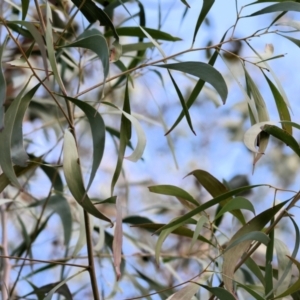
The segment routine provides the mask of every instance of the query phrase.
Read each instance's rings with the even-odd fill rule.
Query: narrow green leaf
[[[64,295],[66,297],[66,293],[68,294],[66,290],[68,288],[66,284],[66,282],[80,274],[86,271],[84,268],[83,270],[82,270],[67,278],[59,282],[55,283],[55,286],[51,288],[47,295],[44,299],[45,300],[51,300],[54,294],[57,293],[61,294],[62,288],[64,292],[63,296]],[[72,300],[72,298],[66,298],[68,300]],[[72,297],[72,295],[70,296]]]
[[[47,208],[52,209],[54,213],[58,214],[61,220],[63,228],[64,234],[64,243],[66,247],[68,246],[71,238],[72,232],[72,225],[73,221],[72,220],[72,216],[70,206],[66,198],[61,195],[55,195],[51,196],[47,204]]]
[[[38,299],[43,298],[44,300],[45,295],[48,293],[60,283],[61,282],[55,282],[57,283],[53,283],[49,284],[39,287],[34,288],[34,291],[26,295],[27,298],[29,295],[36,294],[38,297]],[[61,295],[62,297],[63,295],[66,300],[73,300],[73,297],[67,285],[65,283],[58,288],[56,289],[55,293]]]
[[[200,170],[195,170],[187,175],[187,176],[192,175],[194,175],[200,184],[214,197],[216,197],[225,193],[228,191],[226,187],[217,179],[209,173],[206,171],[202,170],[198,169]],[[243,215],[240,210],[234,210],[230,212],[243,224],[245,224],[245,220]],[[229,198],[219,203],[222,208],[225,204],[230,202],[231,198]]]
[[[276,87],[268,77],[263,73],[268,83],[273,95],[277,108],[278,113],[281,121],[291,121],[291,119],[289,111],[286,103],[284,100],[284,99]],[[289,133],[291,136],[292,134],[292,126],[287,123],[282,123],[282,129]]]
[[[84,187],[82,175],[79,163],[79,159],[77,151],[77,147],[73,136],[67,129],[64,136],[63,159],[63,167],[66,180],[68,186],[70,191],[77,202],[81,206],[89,213],[97,218],[104,220],[108,222],[112,223],[109,218],[102,214],[92,203],[88,196]]]
[[[121,27],[116,29],[117,32],[119,36],[130,36],[142,38],[145,38],[146,36],[139,26],[137,27]],[[160,40],[169,41],[177,41],[181,40],[181,39],[177,37],[173,37],[173,36],[165,32],[151,28],[143,27],[151,36],[152,38]],[[109,31],[105,33],[105,37],[113,36],[112,35],[112,31]]]
[[[61,48],[71,47],[78,47],[88,49],[92,51],[97,54],[103,65],[104,81],[107,76],[109,71],[109,51],[108,46],[106,40],[100,31],[96,29],[90,29],[92,30],[87,30],[85,31],[80,35],[78,37],[75,41],[65,45],[61,46]]]
[[[14,20],[16,21],[11,21],[7,23],[13,25],[15,25],[17,24],[22,26],[23,27],[27,28],[31,35],[33,39],[34,39],[38,46],[39,51],[41,52],[41,56],[43,60],[43,62],[46,78],[48,75],[48,69],[47,52],[43,38],[40,32],[35,26],[32,22],[22,21]],[[51,35],[52,37],[52,32]]]
[[[41,84],[39,83],[29,91],[14,105],[13,105],[16,99],[8,109],[6,115],[7,118],[13,117],[14,113],[15,116],[12,133],[11,142],[11,155],[13,163],[17,165],[23,166],[23,167],[27,165],[28,157],[23,145],[23,121],[26,111],[31,100],[36,92],[39,88]],[[15,111],[10,111],[14,109]]]
[[[285,297],[300,290],[300,277],[298,277],[298,278],[286,291],[281,294],[276,296],[274,299],[276,299],[280,298]],[[299,262],[295,259],[289,256],[288,257],[296,266],[298,270],[298,271],[300,275],[300,262]]]
[[[175,70],[190,74],[199,78],[200,78],[206,82],[210,83],[217,91],[221,97],[224,104],[228,95],[228,91],[226,83],[220,72],[218,71],[209,64],[198,62],[189,61],[187,62],[177,63],[173,64],[155,65],[153,66],[164,68]]]
[[[223,264],[223,269],[222,269],[224,285],[228,291],[232,292],[233,290],[232,280],[234,275],[234,270],[237,263],[241,257],[244,252],[248,249],[252,241],[248,240],[244,241],[233,247],[230,247],[233,243],[241,237],[245,235],[254,231],[260,231],[288,201],[279,204],[263,212],[251,220],[235,233],[231,239],[228,244],[229,250],[224,253],[223,258],[224,259]]]
[[[228,245],[227,249],[226,247],[224,254],[225,253],[232,248],[245,241],[257,241],[267,246],[270,241],[270,239],[265,233],[258,231],[252,231],[248,233],[245,233],[247,234],[241,236]]]
[[[217,287],[210,287],[206,285],[198,284],[202,287],[209,291],[214,295],[220,300],[236,300],[236,298],[228,291],[223,288]]]
[[[31,243],[34,243],[35,241],[42,232],[44,232],[45,227],[49,224],[48,223],[49,219],[53,216],[52,215],[51,213],[46,219],[41,222],[38,229],[36,230],[34,229],[29,235],[29,241],[30,239]],[[25,239],[23,242],[21,242],[19,246],[18,246],[11,252],[11,256],[16,256],[21,257],[27,249],[27,243]]]
[[[46,174],[50,181],[53,186],[54,190],[59,192],[60,193],[64,192],[63,191],[63,183],[61,177],[57,168],[49,165],[44,161],[40,164],[40,167],[44,172]],[[29,158],[32,159],[32,157]]]
[[[281,121],[281,123],[287,124],[291,125],[291,126],[296,128],[300,130],[300,124],[290,121]]]
[[[5,47],[8,40],[8,36],[7,35],[3,43],[0,48],[0,61],[1,65],[0,72],[0,132],[3,130],[4,126],[4,111],[5,109],[4,104],[6,97],[6,83],[3,71],[2,64],[2,58]]]
[[[149,218],[141,216],[135,215],[131,216],[129,216],[124,218],[123,221],[123,223],[127,223],[135,225],[147,223],[153,223]]]
[[[254,291],[254,290],[247,286],[240,283],[239,282],[237,286],[243,288],[245,290],[252,296],[257,300],[263,300],[266,298],[264,298]]]
[[[276,294],[280,294],[287,290],[291,282],[292,276],[292,265],[291,260],[286,256],[290,256],[290,252],[288,248],[281,240],[277,239],[274,240],[274,245],[276,253],[278,269],[278,279],[281,281],[280,284],[277,282],[274,287]]]
[[[159,261],[161,249],[163,243],[166,239],[170,233],[171,233],[175,230],[184,225],[187,221],[188,220],[185,220],[183,221],[163,230],[161,230],[160,234],[156,243],[155,250],[155,257],[157,265],[159,265]],[[175,221],[177,219],[176,217]]]
[[[245,17],[249,17],[256,16],[269,13],[287,11],[291,11],[300,12],[300,3],[296,3],[291,1],[286,1],[286,2],[275,4],[269,6],[247,16]],[[274,2],[273,0],[272,2]]]
[[[190,246],[189,251],[191,252],[192,249],[204,225],[204,224],[208,222],[208,220],[206,216],[200,216],[199,220],[197,222],[195,230],[193,236]]]
[[[201,79],[199,79],[194,88],[187,101],[186,102],[187,107],[190,108],[196,100],[202,89],[204,87],[205,81]],[[183,111],[182,111],[174,123],[171,127],[166,133],[165,135],[168,135],[180,122],[183,119],[184,115]],[[216,50],[210,59],[208,63],[209,65],[213,66],[219,54],[220,53]],[[228,31],[226,31],[222,38],[220,42],[223,42],[226,36],[227,32]]]
[[[269,121],[269,117],[265,102],[258,88],[252,79],[250,75],[247,71],[245,67],[244,69],[247,81],[248,86],[253,98],[254,99],[258,115],[258,118],[259,122]]]
[[[129,52],[143,50],[145,50],[149,48],[153,48],[154,47],[153,43],[149,42],[137,42],[139,43],[135,43],[122,45],[122,50],[123,54]]]
[[[169,297],[165,300],[191,300],[198,291],[200,287],[195,283],[197,282],[189,282],[189,283],[178,291],[174,293]]]
[[[200,14],[199,15],[195,28],[193,37],[193,41],[192,44],[194,44],[198,31],[200,27],[203,22],[209,11],[213,5],[215,1],[213,0],[203,0],[203,2]]]
[[[276,290],[277,295],[281,293],[285,292],[291,281],[291,274],[292,262],[290,259],[289,262],[285,264],[285,268],[283,271],[280,265],[277,283],[273,290]],[[294,260],[296,257],[299,249],[300,233],[299,228],[293,218],[289,216],[289,217],[292,222],[295,229],[295,237],[296,237],[295,241],[295,245],[291,256]],[[280,254],[282,256],[280,260],[282,261],[283,258],[284,262],[286,258],[289,250],[287,249],[280,252],[284,252]],[[279,259],[278,261],[278,266],[279,264]],[[280,271],[281,268],[281,273]]]
[[[13,167],[15,175],[18,177],[28,172],[28,171],[32,171],[33,169],[37,168],[38,164],[42,160],[39,158],[35,158],[34,161],[29,162],[27,166],[25,167],[15,166]],[[0,176],[0,193],[10,184],[10,180],[9,179],[5,174],[6,173],[2,173]]]
[[[5,115],[4,128],[5,128],[0,134],[0,165],[3,172],[10,181],[14,185],[19,188],[21,188],[13,168],[12,155],[11,146],[13,138],[13,134],[15,127],[15,122],[17,117],[20,104],[24,93],[30,81],[29,80],[13,102],[8,109]]]
[[[53,22],[52,17],[52,13],[49,2],[46,2],[46,16],[47,20],[46,25],[46,38],[45,36],[46,41],[46,45],[48,54],[48,58],[54,75],[54,77],[64,95],[68,94],[67,93],[60,75],[57,64],[55,54],[53,38],[52,25]]]
[[[196,135],[196,134],[193,128],[192,121],[190,116],[189,111],[184,98],[176,82],[171,74],[171,73],[168,68],[168,73],[170,77],[174,87],[178,96],[182,107],[182,111],[183,111],[186,118],[188,124],[192,132]]]
[[[298,143],[294,138],[294,137],[290,135],[290,134],[278,127],[273,125],[264,125],[262,129],[265,132],[275,137],[283,142],[288,146],[300,157],[300,148]]]
[[[148,188],[150,192],[160,194],[173,196],[184,199],[197,206],[199,206],[199,204],[189,193],[182,189],[176,186],[168,185],[158,185],[149,187]]]
[[[249,269],[252,273],[253,274],[257,277],[263,286],[265,286],[265,279],[263,274],[261,270],[254,260],[250,257],[246,260],[245,264]]]
[[[181,2],[189,8],[190,8],[190,6],[186,0],[181,0]]]
[[[255,209],[252,203],[247,199],[243,197],[236,197],[234,198],[233,198],[222,207],[215,217],[215,219],[217,219],[225,213],[230,211],[235,210],[245,209],[251,211],[254,215],[255,213]]]
[[[118,156],[116,168],[114,172],[111,184],[111,194],[113,194],[113,191],[116,184],[120,175],[122,170],[123,160],[125,154],[126,146],[130,140],[131,138],[132,130],[130,121],[131,120],[127,119],[123,114],[121,118],[120,131],[120,142]],[[130,115],[131,111],[130,106],[129,92],[128,85],[128,79],[127,79],[124,97],[123,110],[126,113]]]
[[[29,6],[29,4],[30,0],[21,0],[22,4],[22,20],[26,20],[24,19],[26,18]]]
[[[296,39],[292,37],[288,36],[278,33],[277,34],[279,35],[283,37],[284,37],[292,42],[299,47],[300,47],[300,40]]]
[[[262,184],[263,185],[255,185],[238,188],[227,192],[219,196],[218,196],[211,200],[192,210],[186,214],[171,222],[159,229],[161,230],[172,227],[173,226],[177,224],[181,223],[207,209],[215,205],[220,203],[220,202],[240,193],[251,189],[257,187],[262,186],[266,186]]]
[[[68,97],[64,98],[70,101],[80,108],[85,114],[89,122],[91,130],[93,143],[93,154],[92,167],[89,180],[87,186],[86,190],[88,191],[95,177],[97,171],[101,162],[103,156],[105,144],[105,125],[103,120],[101,116],[97,110],[87,103],[83,101],[74,98]]]
[[[99,21],[101,26],[106,26],[111,28],[111,32],[117,41],[119,40],[119,37],[113,24],[111,20],[108,15],[91,0],[87,0],[82,4],[82,0],[72,0],[73,3],[79,8],[82,13],[90,23],[94,23],[98,20]]]
[[[156,231],[158,231],[165,226],[167,225],[165,224],[157,224],[152,222],[150,223],[143,223],[141,224],[137,223],[132,226],[132,227],[143,228],[150,230],[151,232]],[[191,230],[191,229],[183,227],[181,227],[172,231],[171,233],[174,234],[181,236],[192,238],[194,235],[194,231]],[[204,237],[198,234],[197,239],[214,247],[216,246],[210,241]]]

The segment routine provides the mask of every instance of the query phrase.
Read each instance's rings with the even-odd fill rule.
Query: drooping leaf
[[[139,43],[134,43],[122,45],[122,50],[123,54],[129,52],[143,50],[144,50],[155,47],[154,46],[153,43],[149,42],[137,42]]]
[[[54,75],[55,80],[58,84],[60,88],[64,95],[68,94],[67,93],[63,82],[61,78],[56,59],[54,46],[53,35],[52,23],[53,23],[52,17],[52,13],[49,2],[46,2],[46,16],[47,20],[46,25],[46,38],[45,36],[46,41],[46,45],[48,54],[48,58]]]
[[[203,0],[203,2],[200,14],[199,15],[195,28],[193,37],[193,41],[192,44],[194,44],[198,31],[200,27],[203,22],[209,11],[213,5],[215,1],[213,0]]]
[[[114,232],[113,249],[113,253],[114,265],[117,277],[117,281],[119,280],[121,276],[121,272],[120,268],[121,264],[122,244],[123,231],[122,228],[122,206],[121,202],[118,198],[116,204],[117,215],[116,218],[116,222]]]
[[[1,62],[0,71],[0,133],[3,129],[4,127],[4,111],[5,109],[4,104],[6,97],[6,83],[3,71],[2,64],[2,58],[5,47],[8,40],[8,36],[7,35],[3,43],[0,47],[0,64]]]
[[[8,22],[9,25],[20,25],[23,27],[27,28],[32,38],[34,39],[38,46],[39,51],[40,51],[43,62],[46,78],[48,75],[48,68],[47,53],[48,47],[46,51],[46,47],[42,36],[39,30],[35,27],[33,23],[25,21],[21,21],[16,20]],[[50,56],[49,59],[50,61]]]
[[[227,192],[228,190],[221,182],[212,175],[206,171],[198,169],[193,171],[186,176],[192,175],[195,176],[199,183],[214,197],[216,197],[223,194]],[[245,224],[245,220],[243,215],[240,210],[232,210],[231,213],[243,224]],[[225,204],[230,202],[231,198],[231,197],[219,203],[220,207],[223,207]]]
[[[248,199],[241,197],[237,197],[233,198],[220,209],[215,217],[215,219],[217,219],[225,213],[230,211],[235,210],[245,209],[250,211],[255,214],[255,209],[253,205]]]
[[[114,172],[111,184],[111,194],[113,194],[113,191],[119,177],[121,173],[126,147],[126,146],[129,142],[131,138],[132,130],[131,124],[129,119],[126,118],[123,114],[121,118],[120,131],[120,142],[118,156],[116,168]],[[128,80],[127,79],[126,85],[125,92],[124,96],[123,111],[129,115],[130,115],[131,112],[129,94],[128,84]]]
[[[108,74],[109,70],[109,51],[108,46],[106,40],[100,31],[94,28],[94,29],[87,30],[85,31],[80,35],[78,37],[75,41],[65,45],[61,46],[61,48],[72,47],[78,47],[88,49],[92,51],[97,54],[102,63],[103,67],[104,80],[105,80]]]
[[[192,92],[186,102],[187,107],[190,108],[196,100],[198,96],[203,88],[205,83],[205,81],[201,79],[199,79],[196,84]],[[171,127],[166,133],[165,135],[168,135],[180,122],[183,119],[184,115],[183,111],[182,111],[174,123]],[[220,51],[216,50],[209,60],[208,64],[212,66],[214,65],[219,54],[219,52]],[[226,37],[227,31],[226,31],[222,38],[220,42],[222,43]]]
[[[44,300],[51,300],[54,294],[57,293],[61,294],[61,287],[64,291],[64,294],[62,295],[67,296],[65,295],[69,293],[66,292],[67,287],[66,282],[80,274],[85,271],[87,271],[84,269],[77,272],[73,275],[59,282],[55,283],[55,285],[53,284],[54,285],[48,293]],[[68,300],[72,300],[72,298],[65,298]],[[60,290],[60,292],[57,291]]]
[[[28,157],[23,145],[23,120],[30,101],[36,92],[39,88],[41,84],[39,83],[29,91],[14,105],[13,104],[8,108],[6,116],[8,117],[13,117],[13,114],[16,113],[13,128],[11,140],[11,155],[13,163],[23,167],[27,165]],[[10,107],[16,110],[16,112],[11,112]],[[14,102],[17,100],[13,101]]]
[[[71,238],[72,232],[72,225],[73,221],[72,220],[72,216],[70,206],[66,198],[61,195],[52,195],[49,200],[47,204],[47,208],[52,210],[59,215],[60,218],[63,226],[64,238],[64,242],[65,246],[68,246]],[[41,202],[43,201],[38,201]]]
[[[16,128],[16,122],[22,126],[23,114],[18,112],[23,99],[23,95],[28,85],[30,80],[29,80],[13,102],[7,110],[4,124],[5,128],[0,134],[0,164],[3,172],[10,181],[11,183],[20,188],[20,185],[14,171],[12,157],[12,150],[11,148],[13,139],[20,146],[23,148],[23,145],[21,146],[22,141],[17,141],[21,136],[19,135],[21,128]],[[21,150],[18,148],[22,154],[22,161],[18,162],[23,166],[26,166],[26,162],[28,158],[25,150]],[[33,96],[32,92],[38,87],[36,86],[24,96],[26,102],[31,100],[30,95]],[[22,118],[21,120],[17,120],[17,118]],[[17,137],[12,136],[17,134]],[[21,107],[24,108],[23,104]]]
[[[200,287],[196,283],[192,282],[194,283],[189,283],[178,291],[176,292],[166,299],[167,300],[191,300],[194,295],[196,294]]]
[[[182,189],[176,186],[168,185],[155,185],[157,186],[152,186],[148,187],[150,192],[160,194],[173,196],[184,199],[197,206],[199,206],[199,204],[189,193]]]
[[[300,47],[300,40],[298,39],[296,39],[292,37],[288,36],[278,33],[277,34],[279,35],[283,37],[284,37],[292,42],[299,47]]]
[[[281,294],[276,296],[274,299],[276,299],[288,296],[289,295],[298,291],[299,291],[300,287],[300,279],[298,276],[298,278],[286,291]],[[299,262],[295,259],[289,256],[288,257],[296,266],[298,270],[298,271],[300,275],[300,262]]]
[[[285,2],[274,4],[260,10],[245,17],[249,17],[261,15],[269,13],[287,11],[291,11],[300,12],[300,3],[298,3],[290,1],[285,1]],[[274,2],[276,1],[271,1]]]
[[[61,177],[57,168],[47,164],[44,160],[40,165],[40,167],[44,172],[46,174],[50,181],[53,186],[54,190],[59,192],[62,193],[63,191],[63,183]],[[29,158],[32,159],[32,157]]]
[[[87,0],[82,4],[82,0],[72,0],[73,3],[79,8],[82,13],[90,23],[94,23],[98,20],[99,21],[101,26],[106,26],[111,28],[111,32],[117,41],[119,40],[119,37],[113,24],[111,20],[108,15],[91,0]]]
[[[163,243],[169,235],[171,233],[186,223],[189,220],[183,220],[183,221],[165,229],[161,230],[157,241],[155,247],[155,257],[157,265],[159,265],[159,262],[160,254]],[[175,220],[177,219],[176,217]]]
[[[48,224],[49,219],[51,218],[52,214],[51,214],[41,222],[37,230],[32,230],[32,232],[28,234],[28,240],[27,238],[22,241],[17,247],[12,250],[11,255],[12,256],[16,256],[21,257],[28,248],[28,241],[32,242],[30,243],[32,244],[44,230],[45,228]]]
[[[236,300],[236,298],[228,291],[223,288],[219,287],[210,287],[206,285],[198,284],[202,287],[209,291],[214,295],[220,300]]]
[[[34,294],[38,297],[38,299],[44,298],[47,293],[48,293],[60,283],[58,282],[54,283],[53,283],[41,286],[42,287],[35,287],[33,291],[30,293],[25,296],[27,297]],[[73,297],[70,291],[70,290],[66,284],[64,284],[59,287],[59,288],[56,289],[55,293],[60,294],[58,295],[64,296],[66,300],[73,300]]]
[[[261,133],[263,127],[267,124],[274,124],[276,123],[269,121],[265,121],[267,122],[261,122],[257,123],[247,130],[244,135],[244,143],[248,149],[255,153],[259,153],[259,151],[256,147],[256,143],[258,135]]]
[[[86,188],[88,191],[95,177],[97,171],[102,159],[104,151],[105,143],[105,125],[103,119],[97,110],[87,103],[83,101],[74,98],[68,97],[64,98],[70,101],[80,108],[85,114],[89,122],[91,130],[92,135],[93,147],[93,154],[92,167],[89,180]]]
[[[256,292],[248,286],[246,285],[244,285],[240,283],[239,282],[237,286],[240,288],[240,287],[247,291],[247,292],[257,300],[263,300],[265,299]]]
[[[272,92],[277,108],[278,113],[281,121],[291,121],[291,119],[289,111],[285,101],[284,100],[282,96],[276,87],[268,77],[264,74],[267,81]],[[282,123],[282,129],[289,133],[291,136],[292,134],[292,126],[287,123]]]
[[[217,91],[221,97],[224,104],[228,95],[228,91],[226,83],[220,72],[218,71],[209,64],[198,62],[188,61],[186,62],[172,64],[156,65],[153,66],[164,68],[175,70],[190,74],[199,78],[206,82],[210,83]]]
[[[252,231],[248,233],[245,233],[247,234],[241,236],[235,240],[231,242],[230,243],[225,250],[225,253],[237,245],[245,241],[257,241],[267,246],[270,241],[270,238],[264,233],[260,231]]]
[[[274,242],[275,249],[277,258],[278,274],[278,279],[280,279],[280,284],[277,283],[273,285],[276,292],[276,294],[280,294],[287,290],[291,282],[292,276],[292,263],[288,256],[290,256],[290,252],[287,246],[279,239],[275,239]]]
[[[177,41],[181,40],[181,39],[177,37],[173,37],[173,36],[165,32],[151,28],[143,27],[144,31],[145,29],[151,37],[158,40],[171,41]],[[134,37],[145,38],[146,36],[144,32],[142,31],[140,27],[121,27],[116,29],[117,32],[119,36],[130,36]],[[105,33],[105,37],[108,37],[112,35],[112,31],[109,31]]]
[[[259,122],[269,121],[269,117],[265,102],[258,88],[251,77],[249,73],[247,71],[245,67],[244,69],[245,73],[248,87],[253,98],[255,103],[258,115],[258,118]]]
[[[135,225],[131,227],[144,228],[150,230],[151,232],[154,231],[159,231],[161,228],[166,226],[166,224],[157,224],[152,222],[150,223],[136,223]],[[176,229],[175,229],[170,233],[175,234],[181,236],[192,238],[194,235],[194,231],[191,230],[191,229],[183,227],[181,227]],[[197,238],[198,240],[208,244],[214,247],[216,246],[210,241],[204,237],[200,235],[198,235]]]
[[[190,251],[191,251],[204,225],[204,224],[208,222],[208,220],[206,216],[200,216],[200,217],[197,222],[195,230],[193,236],[190,246]]]
[[[293,136],[288,133],[280,128],[274,125],[264,125],[262,129],[265,132],[275,137],[283,142],[288,146],[300,157],[300,147],[298,143]]]
[[[238,262],[244,252],[248,249],[251,244],[252,240],[246,240],[231,248],[223,254],[223,267],[222,271],[224,284],[227,290],[231,292],[233,291],[232,280],[237,262]],[[251,220],[235,233],[229,242],[228,247],[241,237],[245,235],[254,231],[259,231],[263,229],[263,228],[274,216],[287,202],[287,201],[279,204],[271,208],[266,210]]]
[[[168,73],[170,77],[174,87],[178,96],[182,107],[182,111],[183,111],[186,118],[188,124],[192,132],[196,135],[196,134],[193,128],[192,121],[190,116],[189,111],[184,98],[181,92],[179,87],[178,86],[171,73],[168,68]]]
[[[263,286],[265,286],[265,279],[263,274],[260,268],[254,260],[250,257],[245,261],[245,264],[249,269],[252,273],[253,274],[257,277]]]
[[[67,129],[64,136],[63,159],[63,167],[66,180],[68,186],[70,191],[77,202],[81,206],[90,214],[98,218],[106,221],[112,224],[109,218],[102,214],[93,204],[89,198],[84,187],[82,175],[79,163],[79,159],[76,144],[73,136]]]
[[[24,19],[26,18],[29,6],[29,4],[30,0],[23,0],[21,1],[22,3],[22,20],[26,20]]]
[[[28,171],[32,171],[36,168],[37,168],[39,162],[40,164],[41,160],[40,158],[35,158],[35,159],[30,161],[26,167],[15,166],[13,167],[15,175],[18,177],[28,172]],[[0,176],[0,193],[10,184],[10,180],[9,179],[5,174],[6,173],[2,173]]]
[[[220,202],[240,193],[251,189],[257,187],[262,186],[266,186],[262,184],[263,185],[253,185],[235,189],[227,192],[219,196],[218,196],[211,200],[203,204],[187,213],[181,217],[180,217],[174,221],[171,222],[159,229],[159,231],[164,229],[169,228],[175,225],[183,222],[187,220],[205,210],[215,205],[220,203]]]

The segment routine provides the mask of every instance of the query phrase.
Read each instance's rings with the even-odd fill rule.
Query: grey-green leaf
[[[106,40],[105,39],[101,32],[96,29],[90,29],[92,30],[87,30],[85,31],[80,35],[78,37],[75,41],[69,44],[62,46],[62,48],[69,47],[79,47],[83,48],[88,49],[96,53],[101,61],[103,66],[104,79],[107,77],[109,69],[109,51]]]
[[[21,104],[23,98],[22,97],[29,83],[28,81],[25,86],[20,92],[16,98],[12,103],[6,112],[4,124],[5,129],[0,133],[0,165],[3,172],[10,181],[11,183],[20,188],[20,184],[19,183],[13,167],[12,154],[11,146],[13,138],[13,134],[16,134],[17,130],[16,131],[15,126],[16,118],[22,117],[18,113],[20,104]],[[37,89],[36,85],[33,89]],[[24,97],[25,98],[32,90]],[[27,165],[25,163],[21,165]]]
[[[157,67],[165,68],[179,71],[190,74],[199,78],[206,82],[210,83],[217,91],[221,97],[223,102],[225,104],[228,93],[227,85],[223,77],[220,72],[210,65],[205,63],[199,62],[188,61],[188,62],[177,63],[173,64],[155,65]]]
[[[8,40],[8,36],[7,36],[4,41],[0,48],[0,61],[1,65],[0,72],[0,132],[3,130],[4,126],[4,102],[6,98],[6,83],[2,67],[2,57],[4,50],[5,47]]]
[[[286,2],[279,3],[271,5],[252,14],[246,17],[258,16],[259,15],[276,12],[289,11],[293,11],[300,12],[300,3],[298,3],[290,1],[286,1]]]
[[[86,102],[74,98],[68,97],[64,98],[70,101],[80,108],[85,114],[89,122],[91,130],[93,142],[93,156],[92,167],[90,176],[89,181],[87,185],[87,189],[88,191],[93,181],[99,166],[102,159],[104,150],[105,142],[105,125],[103,120],[101,116],[97,110]]]
[[[97,218],[104,220],[108,222],[112,223],[109,218],[102,214],[92,203],[88,196],[84,187],[82,175],[81,170],[79,163],[79,159],[76,145],[75,140],[72,134],[66,129],[64,137],[63,158],[63,167],[66,180],[68,186],[70,191],[79,205],[80,205],[89,213]]]

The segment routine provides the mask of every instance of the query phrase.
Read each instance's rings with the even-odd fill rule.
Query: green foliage
[[[204,42],[201,35],[208,31],[213,9],[218,4],[213,0],[203,0],[200,10],[193,20],[186,20],[187,11],[196,9],[196,1],[174,1],[183,11],[182,22],[192,22],[194,27],[183,36],[163,27],[162,3],[158,0],[157,25],[152,20],[153,14],[144,1],[62,1],[32,2],[23,0],[17,3],[5,2],[5,12],[0,18],[2,42],[0,49],[0,156],[1,263],[2,299],[27,298],[51,300],[56,293],[67,299],[76,299],[89,290],[91,299],[149,299],[156,294],[162,299],[215,299],[228,300],[251,296],[256,299],[280,299],[287,296],[297,299],[300,286],[299,274],[292,271],[295,266],[300,274],[300,264],[297,258],[300,242],[299,228],[294,216],[288,211],[297,209],[300,192],[296,191],[287,199],[277,196],[278,191],[292,192],[287,186],[273,187],[268,178],[253,185],[217,179],[229,154],[224,152],[218,159],[218,172],[204,170],[196,167],[187,172],[184,188],[168,181],[169,174],[163,172],[161,155],[145,152],[146,143],[159,147],[158,141],[165,140],[176,164],[176,152],[189,157],[187,142],[182,150],[173,145],[182,139],[182,118],[186,119],[190,132],[199,134],[196,107],[214,99],[228,106],[232,83],[237,83],[244,97],[241,123],[233,129],[244,134],[244,145],[254,153],[253,166],[267,153],[267,146],[280,151],[281,156],[300,157],[299,137],[293,128],[300,129],[300,124],[292,120],[292,109],[277,73],[270,67],[285,55],[275,55],[273,45],[267,43],[264,54],[252,44],[252,40],[271,35],[300,46],[295,32],[300,30],[298,21],[280,19],[288,12],[300,13],[300,1],[255,1],[241,7],[239,1],[235,1],[236,16],[230,28],[224,31],[221,40]],[[143,182],[137,193],[131,180],[134,162],[141,173],[141,163],[148,162],[156,175],[147,188]],[[254,28],[250,34],[237,38],[236,33],[242,19],[248,20],[260,16],[269,17],[267,26]],[[171,114],[175,121],[170,128],[167,109],[173,105],[168,102],[159,103],[156,90],[164,90],[177,99],[178,106]],[[286,223],[290,223],[296,239],[292,250],[279,236]],[[199,136],[212,138],[213,148],[225,146],[215,133],[215,128],[210,128],[210,132]],[[263,202],[263,186],[274,192],[273,204]],[[159,113],[155,116],[150,108],[146,89],[152,97]],[[153,73],[161,89],[154,80],[139,90],[140,83]],[[166,136],[154,134],[149,133],[154,125],[162,126]],[[198,144],[196,161],[193,165],[203,164],[202,148]],[[49,251],[63,239],[58,257]],[[212,119],[222,125],[213,114],[202,122],[208,127]],[[169,15],[172,8],[163,16],[166,23],[175,22]],[[276,30],[277,26],[292,27],[293,31]],[[54,227],[56,232],[49,239],[47,230]],[[277,119],[273,121],[271,103],[276,111]],[[199,52],[199,59],[191,58],[191,52]],[[253,55],[243,55],[242,46]],[[157,182],[162,174],[167,182]],[[28,133],[25,126],[31,127],[34,133]],[[135,254],[128,254],[130,247],[134,248]],[[121,284],[132,284],[127,290]],[[287,155],[282,145],[289,146]],[[129,290],[133,285],[135,298]],[[265,87],[271,97],[265,97]],[[13,267],[17,275],[10,276]],[[187,40],[191,41],[192,47],[186,45]],[[261,76],[260,83],[254,74]],[[255,200],[265,204],[263,208]],[[23,292],[24,286],[31,291]]]

